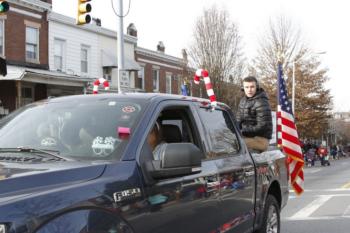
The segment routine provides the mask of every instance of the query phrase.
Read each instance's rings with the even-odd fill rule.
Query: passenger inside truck
[[[173,108],[169,109],[166,109],[161,112],[158,117],[152,128],[152,129],[148,135],[148,142],[153,152],[154,159],[159,160],[159,151],[164,144],[171,143],[179,143],[184,142],[193,143],[198,146],[194,136],[193,135],[193,130],[190,125],[188,115],[186,112],[186,108]]]

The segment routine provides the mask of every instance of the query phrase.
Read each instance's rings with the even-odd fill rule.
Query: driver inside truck
[[[160,123],[156,121],[148,135],[147,139],[148,143],[150,146],[153,153],[153,156],[155,160],[159,160],[160,159],[159,154],[161,146],[165,144],[165,143],[162,139],[162,131],[160,125]]]

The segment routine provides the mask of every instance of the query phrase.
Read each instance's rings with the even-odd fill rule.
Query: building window
[[[88,73],[88,64],[89,48],[86,46],[82,46],[81,49],[81,72],[84,73]]]
[[[169,73],[167,73],[166,76],[166,93],[167,93],[171,94],[172,92],[172,84],[171,86],[172,82],[172,75]]]
[[[39,42],[38,44],[39,38],[39,29],[37,28],[27,26],[26,29],[26,59],[30,61],[38,61],[39,59],[39,55],[38,57],[39,51]]]
[[[152,74],[153,86],[153,90],[154,92],[158,92],[159,90],[159,71],[158,69],[154,69],[153,71],[152,69]]]
[[[109,82],[111,83],[112,79],[112,68],[110,67],[103,67],[103,75],[104,79],[105,79]]]
[[[137,78],[135,83],[135,87],[140,89],[144,90],[144,67],[142,66],[140,70],[139,70],[137,74]]]
[[[62,71],[64,70],[64,49],[65,41],[59,39],[55,39],[54,42],[54,66],[55,70]]]
[[[3,56],[4,56],[4,20],[0,20],[0,55]]]

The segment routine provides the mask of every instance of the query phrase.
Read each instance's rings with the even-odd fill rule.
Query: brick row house
[[[52,12],[52,0],[8,0],[11,9],[0,17],[0,55],[7,60],[7,76],[0,76],[0,117],[26,104],[50,97],[88,93],[92,93],[92,82],[102,76],[109,81],[111,88],[110,92],[117,92],[118,63],[117,50],[117,32],[101,27],[101,21],[95,18],[90,25],[77,26],[73,18]],[[155,51],[137,46],[137,31],[134,25],[130,24],[124,37],[125,65],[127,81],[123,83],[122,90],[126,92],[155,92],[181,94],[181,85],[185,79],[192,80],[194,71],[186,69],[187,57],[184,51],[182,59],[165,54],[165,46],[160,41]],[[191,88],[191,94],[198,96],[195,88]]]
[[[51,57],[50,59],[49,52],[53,46],[48,40],[49,36],[50,22],[49,17],[52,7],[52,0],[9,0],[10,10],[4,14],[0,16],[1,39],[1,56],[5,58],[7,62],[7,75],[4,77],[0,77],[0,99],[1,103],[0,110],[0,115],[5,115],[14,110],[26,104],[52,96],[68,94],[82,94],[91,78],[82,78],[76,74],[65,73],[50,69]]]
[[[6,14],[0,15],[0,55],[7,60],[7,76],[0,76],[0,117],[26,104],[45,98],[76,94],[89,93],[92,89],[92,82],[98,78],[104,77],[110,81],[112,92],[117,90],[117,36],[116,32],[102,28],[97,19],[90,25],[76,26],[75,19],[52,12],[52,0],[9,0],[10,9]],[[134,58],[134,49],[136,45],[136,38],[125,35],[125,61],[129,76],[134,78],[140,67]]]
[[[157,92],[173,94],[179,94],[183,72],[183,63],[182,59],[171,56],[164,53],[164,45],[160,42],[157,47],[157,51],[153,51],[151,50],[139,47],[135,48],[135,53],[136,61],[140,64],[142,68],[138,73],[138,81],[136,85],[147,92]]]
[[[21,1],[9,0],[10,10],[6,14],[0,15],[0,53],[7,61],[7,77],[0,77],[0,98],[5,114],[31,101],[41,99],[46,97],[41,90],[45,88],[39,80],[41,77],[34,77],[34,73],[48,70],[49,66],[48,61],[48,29],[47,12],[51,10],[51,1]]]
[[[134,81],[135,87],[146,92],[154,92],[174,94],[181,94],[181,85],[187,80],[190,95],[199,96],[199,88],[194,86],[192,79],[194,73],[193,69],[189,69],[188,66],[187,54],[185,50],[182,51],[182,57],[180,58],[169,55],[165,53],[165,46],[161,40],[157,45],[155,51],[137,46],[135,49],[135,58],[141,67]],[[127,34],[137,37],[137,30],[134,24],[130,24],[127,29]]]

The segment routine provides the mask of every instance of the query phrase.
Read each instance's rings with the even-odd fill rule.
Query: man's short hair
[[[254,83],[258,84],[258,81],[256,77],[252,76],[248,76],[244,78],[243,81],[244,82],[256,82]]]

